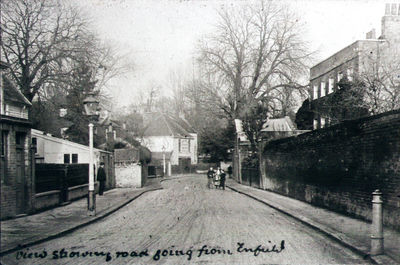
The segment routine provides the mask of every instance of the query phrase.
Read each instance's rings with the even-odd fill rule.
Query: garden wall
[[[341,124],[292,137],[272,141],[266,144],[263,154],[262,166],[263,188],[339,212],[340,212],[371,221],[371,193],[377,189],[383,191],[384,209],[384,223],[400,229],[400,111],[394,111],[374,116],[345,122]]]

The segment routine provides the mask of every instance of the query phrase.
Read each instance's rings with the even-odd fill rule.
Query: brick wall
[[[375,116],[347,122],[323,129],[317,130],[297,136],[278,140],[270,142],[265,146],[262,163],[264,183],[264,188],[320,206],[369,220],[371,219],[371,194],[375,189],[379,189],[383,192],[384,208],[384,223],[400,229],[400,110]]]
[[[1,219],[13,217],[20,213],[30,213],[33,211],[34,187],[32,180],[32,172],[30,155],[30,129],[25,126],[10,122],[2,122],[0,128],[0,132],[7,132],[5,148],[5,156],[1,158],[1,166],[6,168],[0,171],[1,175]],[[16,143],[16,132],[23,133],[24,137],[21,141],[24,151],[23,155],[25,176],[22,185],[17,186],[17,166]],[[22,206],[18,212],[18,201],[20,201]]]

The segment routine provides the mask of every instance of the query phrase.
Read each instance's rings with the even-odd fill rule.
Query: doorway
[[[16,189],[16,214],[24,214],[26,211],[26,202],[27,204],[26,196],[27,192],[26,187],[26,183],[25,160],[25,148],[26,134],[21,132],[16,132]]]

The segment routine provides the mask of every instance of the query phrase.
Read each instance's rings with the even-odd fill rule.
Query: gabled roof
[[[172,119],[188,132],[191,133],[197,133],[196,131],[189,123],[184,117],[175,118],[175,117],[170,116]]]
[[[263,126],[262,132],[292,132],[296,130],[296,127],[290,118],[291,117],[285,116],[284,118],[270,119],[266,122]],[[235,119],[235,123],[236,131],[241,142],[242,141],[247,141],[247,137],[243,129],[242,121],[238,119]]]
[[[287,132],[296,130],[296,128],[289,116],[285,116],[284,118],[270,119],[265,123],[262,130],[260,131],[267,132],[278,132],[276,131],[283,132]]]
[[[180,120],[178,123],[179,118],[174,118],[166,114],[160,113],[152,113],[147,115],[148,120],[144,132],[144,136],[174,136],[187,137],[191,137],[190,133],[193,133],[194,131],[186,121]]]
[[[18,90],[11,80],[10,80],[4,75],[2,75],[2,85],[4,93],[4,101],[7,102],[11,102],[23,105],[31,106],[32,105],[30,101]]]

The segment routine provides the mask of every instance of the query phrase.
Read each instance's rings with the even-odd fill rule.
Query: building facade
[[[367,115],[368,110],[358,109],[333,109],[335,104],[333,100],[334,95],[340,93],[341,88],[341,82],[352,82],[366,73],[376,71],[379,65],[387,65],[390,61],[394,54],[400,55],[400,4],[387,4],[385,14],[382,18],[381,29],[382,33],[380,37],[376,38],[375,30],[368,32],[365,40],[358,40],[314,66],[310,70],[310,81],[309,96],[312,110],[314,113],[312,124],[314,129],[322,128],[342,121],[348,119],[352,119]]]
[[[84,145],[56,137],[39,130],[33,129],[31,131],[32,142],[35,146],[34,150],[36,163],[57,164],[89,164],[89,147]],[[113,153],[99,149],[94,148],[94,163],[96,170],[99,166],[100,162],[104,162],[107,178],[106,188],[111,188],[115,187],[114,166]]]
[[[198,163],[198,149],[197,134],[187,121],[181,118],[176,118],[166,114],[160,113],[151,113],[146,115],[144,137],[141,139],[141,143],[151,151],[152,155],[151,165],[165,167],[165,174],[169,175],[174,171],[183,171]],[[148,175],[152,175],[150,171]]]
[[[6,63],[0,62],[1,73],[0,88],[0,131],[1,141],[0,154],[1,198],[1,219],[13,217],[20,215],[29,213],[33,211],[34,192],[35,190],[33,181],[34,171],[34,165],[30,139],[31,122],[29,120],[29,111],[31,104],[16,87],[12,82],[5,74],[7,67]]]

